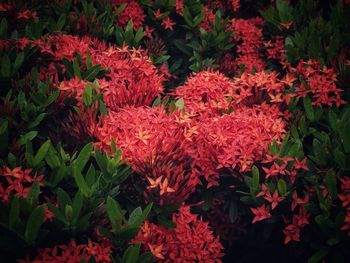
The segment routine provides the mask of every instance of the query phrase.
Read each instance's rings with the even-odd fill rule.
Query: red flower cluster
[[[297,87],[296,91],[297,97],[305,97],[310,93],[312,97],[312,104],[317,106],[326,105],[330,107],[335,104],[338,107],[346,102],[341,99],[341,92],[343,91],[336,86],[337,77],[335,73],[333,68],[328,68],[324,65],[321,69],[320,61],[314,61],[310,60],[306,62],[301,61],[295,70],[293,70],[296,74],[303,77],[301,84]]]
[[[143,10],[140,4],[133,0],[110,0],[115,8],[117,8],[122,4],[126,4],[126,6],[122,12],[118,15],[117,21],[120,26],[125,27],[130,20],[132,20],[134,30],[137,31],[141,26],[142,28],[145,17]]]
[[[346,177],[342,177],[344,178],[340,178],[341,185],[341,189],[342,193],[337,195],[342,203],[342,205],[346,210],[347,212],[345,216],[344,223],[344,224],[341,229],[345,231],[348,231],[348,235],[350,236],[350,178]]]
[[[11,170],[9,167],[5,167],[0,169],[0,198],[4,203],[8,203],[11,195],[18,196],[26,198],[28,195],[32,185],[35,182],[39,182],[42,187],[43,185],[43,175],[37,176],[38,175],[32,176],[30,175],[33,170],[29,169],[23,170],[22,167],[17,167]]]
[[[142,243],[145,250],[149,250],[160,262],[196,262],[200,263],[221,262],[220,258],[224,255],[221,253],[222,247],[217,237],[215,238],[207,223],[197,218],[197,215],[191,214],[189,206],[181,206],[179,212],[173,215],[173,220],[176,225],[176,229],[170,229],[156,225],[147,221],[145,222],[137,236],[133,239],[132,243]]]
[[[268,147],[273,140],[280,142],[285,133],[285,123],[281,117],[281,113],[277,107],[263,104],[253,106],[253,108],[241,107],[236,109],[229,115],[225,115],[203,121],[198,128],[198,134],[195,138],[196,152],[194,156],[197,172],[204,175],[209,182],[209,186],[217,184],[216,180],[218,176],[217,169],[224,168],[237,169],[241,172],[249,171],[254,163],[265,159],[268,152]]]
[[[235,89],[232,90],[230,95],[235,101],[235,103],[242,103],[248,106],[255,104],[259,104],[265,101],[269,101],[273,103],[279,103],[283,101],[282,98],[284,90],[284,83],[278,79],[276,71],[269,73],[262,71],[254,74],[244,72],[240,77],[234,79]]]
[[[166,203],[181,203],[194,191],[195,187],[199,182],[199,178],[191,173],[191,163],[190,156],[188,152],[188,142],[185,138],[183,128],[177,123],[175,119],[167,115],[163,108],[149,108],[141,107],[137,108],[127,107],[117,112],[112,112],[107,116],[102,117],[100,121],[101,125],[95,134],[98,139],[97,147],[109,153],[112,139],[117,147],[121,149],[123,153],[123,157],[135,172],[139,173],[147,183],[146,197],[150,200],[155,200],[161,204]]]
[[[97,243],[90,240],[89,239],[88,244],[83,244],[77,245],[75,240],[71,240],[68,245],[57,245],[52,248],[39,249],[38,254],[34,260],[30,260],[27,256],[27,259],[16,261],[19,263],[27,263],[31,262],[42,263],[47,262],[78,263],[83,261],[88,262],[92,257],[94,260],[94,262],[101,263],[105,263],[112,262],[110,256],[112,249],[110,245]]]
[[[236,62],[237,66],[244,65],[246,71],[251,72],[254,68],[258,71],[264,70],[265,64],[262,58],[260,49],[263,45],[263,40],[262,29],[263,21],[261,18],[241,19],[237,19],[233,18],[235,19],[230,20],[227,30],[234,32],[234,39],[238,44],[237,49],[238,57]]]
[[[209,8],[208,6],[204,6],[203,8],[204,18],[201,23],[200,26],[201,27],[206,31],[209,32],[211,31],[211,25],[215,23],[215,16],[214,12],[210,9]]]
[[[41,69],[41,74],[42,78],[50,77],[53,82],[59,86],[59,89],[63,90],[65,95],[69,95],[75,97],[79,101],[85,89],[85,82],[75,79],[58,84],[58,73],[54,63],[55,61],[64,73],[62,59],[65,58],[72,61],[76,53],[80,54],[84,61],[89,53],[93,64],[99,64],[108,71],[98,82],[104,97],[104,101],[109,108],[116,110],[126,105],[132,105],[139,106],[151,104],[155,97],[163,92],[163,88],[162,83],[165,79],[163,73],[154,66],[149,58],[143,54],[141,50],[133,50],[131,51],[124,47],[118,48],[112,45],[108,46],[104,43],[97,40],[86,37],[80,38],[76,36],[64,35],[52,35],[35,41],[29,41],[26,39],[21,39],[16,42],[26,44],[31,43],[38,46],[43,54],[51,55],[53,62]],[[84,64],[81,69],[84,70]]]
[[[231,80],[221,73],[213,71],[203,71],[197,74],[194,74],[188,78],[185,84],[175,89],[174,94],[178,98],[184,98],[186,111],[192,114],[197,114],[211,116],[216,115],[221,112],[226,112],[229,108],[231,104],[229,97],[229,93],[237,89]]]

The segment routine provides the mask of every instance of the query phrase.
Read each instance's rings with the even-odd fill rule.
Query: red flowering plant
[[[281,262],[347,262],[349,258],[349,164],[350,157],[349,134],[349,8],[348,1],[302,1],[156,0],[100,0],[10,1],[0,3],[0,233],[0,252],[6,262],[63,262],[254,262],[258,261]]]

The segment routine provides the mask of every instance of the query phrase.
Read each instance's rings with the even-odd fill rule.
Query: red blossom
[[[92,258],[94,258],[95,262],[102,263],[107,263],[112,262],[110,256],[112,249],[110,245],[97,243],[90,240],[89,239],[88,244],[83,244],[77,245],[75,240],[71,240],[69,244],[59,245],[49,248],[39,249],[36,258],[32,261],[28,259],[26,260],[17,260],[18,263],[34,262],[41,263],[47,262],[78,263],[84,261],[88,261]]]
[[[117,21],[120,26],[125,27],[130,20],[133,22],[133,27],[136,32],[141,26],[142,28],[145,17],[142,7],[140,4],[133,0],[113,0],[113,7],[114,5],[116,9],[117,8],[122,4],[126,4],[126,6],[122,12],[118,15]]]
[[[307,194],[305,194],[304,198],[299,198],[297,193],[298,192],[294,191],[292,196],[293,200],[292,205],[291,203],[291,208],[293,212],[295,208],[298,205],[303,206],[307,204],[308,204],[309,200],[309,195]]]
[[[279,203],[284,200],[284,197],[279,197],[279,196],[277,189],[271,197],[271,195],[269,191],[264,198],[266,200],[271,203],[271,209],[273,210],[278,204]]]
[[[0,198],[4,203],[8,203],[11,195],[19,196],[25,198],[27,197],[30,191],[31,187],[35,182],[39,182],[40,185],[43,186],[43,175],[38,176],[36,175],[31,175],[32,169],[27,169],[25,170],[21,167],[17,167],[13,169],[8,167],[4,167],[0,169]]]
[[[220,243],[218,238],[215,238],[207,223],[201,220],[195,215],[190,213],[190,206],[181,206],[178,213],[174,214],[172,219],[176,226],[175,230],[156,225],[147,221],[143,225],[137,236],[133,239],[132,243],[142,243],[145,250],[149,250],[159,261],[168,263],[173,262],[190,262],[207,263],[221,262],[221,258],[223,255],[221,251],[223,247]]]
[[[297,225],[291,224],[284,228],[283,232],[285,235],[284,245],[285,244],[286,244],[293,240],[294,241],[300,241],[300,229]]]
[[[101,118],[101,125],[95,134],[98,139],[97,146],[106,152],[110,152],[111,141],[113,138],[117,147],[121,149],[123,153],[123,157],[132,168],[136,172],[142,177],[146,184],[146,198],[161,203],[180,203],[185,200],[194,191],[195,187],[199,182],[199,178],[191,172],[191,161],[189,151],[188,141],[185,136],[184,128],[178,123],[174,117],[167,115],[163,108],[130,108],[126,107],[118,112],[112,112],[107,116]]]
[[[271,218],[270,209],[268,205],[267,207],[264,203],[261,207],[255,208],[250,208],[253,213],[255,216],[253,220],[252,219],[252,223],[254,223],[258,221],[261,221],[266,219]]]
[[[172,31],[173,31],[173,27],[176,23],[172,21],[169,17],[166,17],[164,20],[163,18],[162,25],[164,28],[164,29],[168,29]]]
[[[37,14],[36,12],[32,12],[29,10],[24,10],[26,11],[22,11],[17,14],[17,19],[22,19],[26,20],[38,18]]]

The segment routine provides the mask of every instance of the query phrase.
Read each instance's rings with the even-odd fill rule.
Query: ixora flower
[[[5,203],[8,203],[11,195],[19,196],[25,198],[27,197],[30,191],[31,187],[35,182],[39,182],[40,185],[43,186],[43,175],[38,176],[36,175],[31,175],[32,169],[25,169],[25,170],[21,167],[17,167],[13,169],[8,167],[0,168],[0,200]]]
[[[217,185],[218,169],[225,168],[238,170],[240,172],[245,172],[250,171],[255,162],[262,161],[268,157],[268,148],[274,139],[279,143],[284,136],[286,123],[281,117],[281,113],[277,107],[263,104],[261,105],[255,105],[251,108],[247,107],[237,107],[231,114],[203,120],[199,123],[198,133],[193,139],[197,149],[193,153],[194,163],[194,167],[197,173],[203,174],[210,185]]]
[[[235,93],[237,88],[230,79],[221,73],[214,71],[202,71],[198,73],[191,75],[188,79],[185,84],[175,89],[174,94],[177,99],[183,98],[185,103],[184,105],[187,112],[194,114],[213,116],[213,115],[217,115],[221,112],[226,112],[232,103],[228,95]]]
[[[251,210],[255,216],[252,222],[253,223],[258,222],[256,221],[261,221],[266,219],[271,218],[270,209],[270,207],[264,204],[260,207],[256,208],[251,208]]]
[[[143,224],[139,233],[132,241],[132,243],[140,243],[143,245],[144,249],[150,251],[159,262],[196,262],[200,263],[221,262],[221,258],[223,255],[221,251],[223,247],[219,241],[219,239],[214,237],[213,233],[209,227],[207,222],[200,220],[197,215],[191,214],[189,206],[181,206],[178,213],[174,214],[172,219],[176,225],[176,229],[170,229],[156,225],[147,221]]]
[[[98,79],[99,89],[103,95],[106,106],[111,109],[116,110],[127,105],[133,105],[137,106],[150,105],[155,98],[163,92],[163,81],[165,81],[165,77],[161,70],[154,66],[149,57],[145,55],[141,49],[134,49],[130,50],[126,47],[119,48],[113,45],[107,45],[99,40],[86,37],[80,38],[76,36],[58,34],[60,35],[51,35],[28,43],[39,47],[43,55],[50,55],[53,61],[47,66],[40,68],[41,77],[51,79],[65,95],[72,96],[80,101],[87,82],[75,78],[58,83],[57,69],[56,66],[60,67],[63,73],[65,71],[62,60],[66,59],[73,61],[77,52],[85,62],[88,55],[89,55],[93,64],[100,64],[107,72],[104,76]]]
[[[131,107],[127,107],[116,112],[112,112],[100,119],[100,126],[95,134],[97,141],[96,146],[109,154],[112,140],[114,140],[116,147],[121,149],[123,153],[123,157],[136,173],[140,174],[146,185],[146,190],[145,195],[148,200],[156,201],[161,204],[168,203],[182,203],[194,190],[199,181],[198,177],[191,172],[191,160],[188,148],[188,140],[185,140],[185,135],[182,126],[177,123],[175,119],[167,114],[163,108]]]
[[[291,70],[304,79],[301,83],[296,90],[296,97],[306,97],[309,93],[312,98],[312,104],[318,106],[326,105],[330,107],[333,105],[339,106],[345,103],[345,101],[341,99],[341,92],[343,91],[336,86],[337,76],[333,68],[328,68],[325,66],[321,67],[320,62],[313,60],[307,61],[301,61],[296,68]]]
[[[110,0],[111,3],[112,1],[112,5],[117,8],[121,6],[119,5],[125,4],[125,8],[123,10],[119,15],[117,19],[118,24],[123,27],[125,27],[130,20],[133,22],[133,27],[136,32],[142,26],[145,19],[145,16],[143,12],[142,8],[140,4],[133,0]]]
[[[103,263],[107,263],[112,262],[110,255],[112,251],[111,245],[107,244],[101,244],[88,240],[88,244],[77,244],[75,240],[70,240],[69,244],[57,245],[51,248],[39,249],[36,257],[33,261],[28,257],[25,259],[16,261],[19,263],[35,262],[39,263],[50,262],[60,262],[64,263],[68,262],[71,263],[88,262],[92,257],[94,260],[94,262]]]

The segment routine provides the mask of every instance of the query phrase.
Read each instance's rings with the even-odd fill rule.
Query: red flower
[[[173,31],[173,27],[176,23],[172,21],[169,17],[166,17],[162,22],[162,26],[166,29],[168,29],[172,31]]]
[[[253,220],[252,219],[252,223],[254,223],[258,221],[261,221],[266,219],[271,218],[270,209],[269,207],[264,204],[261,207],[257,208],[250,208],[251,210],[255,216]]]
[[[291,205],[292,211],[294,210],[297,205],[303,206],[307,204],[308,204],[309,200],[309,198],[308,194],[305,194],[304,198],[303,199],[298,197],[298,195],[296,191],[295,190],[292,196],[293,197],[293,201]]]
[[[78,263],[84,261],[88,261],[93,257],[95,262],[104,263],[112,262],[111,261],[110,255],[112,251],[111,245],[107,244],[99,244],[90,240],[89,239],[88,244],[83,244],[77,245],[75,240],[71,240],[68,245],[57,245],[52,248],[39,249],[36,257],[33,261],[28,262],[36,262],[41,263],[47,262]],[[28,260],[19,260],[16,262],[22,263],[26,263]]]
[[[38,17],[36,12],[32,12],[29,10],[24,10],[26,11],[19,12],[17,16],[17,19],[22,19],[26,20],[38,18]]]
[[[143,10],[140,4],[133,0],[116,0],[113,4],[117,9],[121,4],[125,3],[126,5],[125,9],[120,13],[117,19],[118,24],[123,27],[125,27],[130,20],[132,20],[134,30],[137,31],[141,26],[142,28],[145,17]]]
[[[143,244],[144,249],[149,251],[156,257],[159,262],[164,262],[168,263],[175,262],[189,262],[208,263],[221,262],[220,258],[224,255],[221,253],[222,247],[217,237],[215,238],[207,223],[201,220],[195,215],[190,213],[190,206],[181,206],[178,213],[173,215],[173,221],[176,225],[176,229],[171,229],[156,225],[147,221],[143,225],[139,233],[132,241],[132,243],[139,243]]]
[[[269,191],[266,196],[265,195],[264,199],[271,203],[271,209],[273,210],[278,204],[279,203],[284,200],[284,197],[279,197],[279,196],[277,189],[271,197],[271,195]]]
[[[178,123],[174,117],[167,115],[163,108],[147,108],[143,107],[135,108],[126,107],[118,112],[112,112],[107,116],[101,118],[101,125],[95,134],[98,139],[97,147],[107,152],[110,152],[111,139],[114,139],[116,146],[121,149],[123,153],[123,157],[135,172],[139,174],[146,185],[146,191],[145,195],[148,200],[156,201],[161,204],[168,203],[174,204],[183,202],[194,191],[196,186],[200,182],[198,176],[191,172],[191,160],[189,152],[189,140],[186,140],[185,134],[182,126]]]
[[[284,245],[285,244],[286,244],[293,240],[294,241],[300,241],[300,229],[297,225],[291,224],[284,228],[283,232],[285,235]]]
[[[8,203],[11,195],[19,196],[25,198],[27,197],[30,191],[31,187],[34,182],[39,182],[40,185],[43,186],[43,176],[31,175],[32,170],[30,169],[23,170],[22,166],[11,169],[9,167],[0,168],[0,198],[4,203]]]

